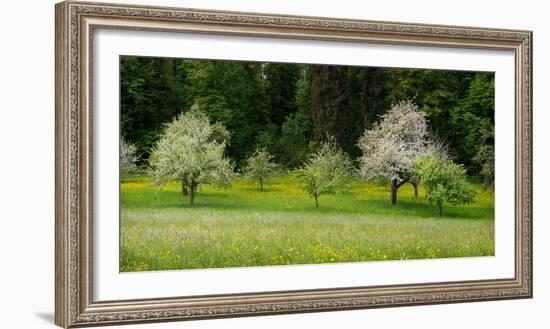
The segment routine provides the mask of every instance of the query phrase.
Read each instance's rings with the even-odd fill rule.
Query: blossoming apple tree
[[[225,149],[229,139],[229,134],[223,125],[218,123],[212,124],[207,116],[196,109],[180,114],[174,121],[166,125],[164,132],[154,147],[149,160],[152,175],[161,189],[166,183],[176,180],[180,180],[182,185],[182,195],[188,190],[189,204],[193,205],[197,189],[202,184],[228,184],[234,173],[234,165],[225,155]]]
[[[413,174],[413,161],[435,148],[430,145],[425,114],[411,100],[395,103],[388,112],[382,116],[380,121],[374,124],[372,128],[365,131],[358,141],[358,146],[363,151],[359,161],[360,165],[359,172],[360,176],[365,179],[387,179],[391,185],[391,205],[396,204],[398,189],[409,181],[414,187],[416,196],[418,196],[418,183]]]

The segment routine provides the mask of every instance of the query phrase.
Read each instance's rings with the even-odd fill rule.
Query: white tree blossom
[[[120,172],[122,175],[126,175],[134,173],[137,171],[137,167],[136,163],[139,158],[137,154],[137,149],[135,145],[128,141],[123,137],[121,137],[120,142]]]
[[[263,189],[263,184],[271,177],[276,174],[277,168],[277,164],[273,160],[273,156],[267,152],[265,148],[256,149],[254,153],[246,159],[247,163],[243,171],[246,177],[253,179],[257,179],[259,183],[261,192]]]
[[[167,125],[162,136],[153,149],[150,159],[151,173],[156,183],[162,187],[165,183],[175,180],[181,180],[182,186],[182,192],[189,190],[189,204],[193,204],[197,187],[201,184],[227,184],[233,175],[234,164],[224,156],[226,145],[230,135],[222,124],[211,124],[207,116],[198,110],[192,110],[182,114],[171,123]]]
[[[362,151],[362,155],[359,160],[360,164],[359,174],[363,179],[388,179],[392,185],[392,204],[396,204],[397,189],[412,178],[413,164],[414,160],[429,152],[428,131],[425,114],[411,101],[402,101],[393,105],[390,111],[383,115],[380,121],[375,124],[372,129],[366,130],[359,140],[358,145]],[[416,181],[411,181],[414,186],[416,191]]]
[[[318,197],[323,194],[332,193],[345,189],[347,187],[346,183],[353,165],[349,157],[336,143],[333,139],[326,142],[322,143],[321,147],[316,153],[312,154],[308,160],[302,168],[296,170],[294,174],[302,184],[302,188],[311,196],[313,196],[315,203],[315,207],[318,208]]]
[[[420,156],[434,156],[444,161],[448,161],[452,160],[451,158],[448,144],[438,139],[433,136],[429,136],[427,141],[426,146],[424,150]]]

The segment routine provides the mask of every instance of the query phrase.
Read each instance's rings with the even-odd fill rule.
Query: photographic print
[[[130,5],[90,3],[68,0],[56,5],[56,123],[55,324],[67,328],[88,326],[265,315],[532,298],[532,31],[250,13]]]
[[[383,261],[490,256],[495,254],[494,219],[494,136],[495,72],[456,71],[420,69],[126,56],[120,57],[120,272],[128,272]]]

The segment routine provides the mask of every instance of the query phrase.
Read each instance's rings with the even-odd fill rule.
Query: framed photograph
[[[526,298],[532,297],[532,33],[528,31],[244,13],[65,1],[56,6],[56,324],[63,327],[184,320]]]

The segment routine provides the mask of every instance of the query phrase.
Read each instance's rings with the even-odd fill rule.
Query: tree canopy
[[[211,124],[207,116],[199,110],[195,109],[179,115],[176,119],[166,126],[160,138],[151,152],[150,160],[151,175],[155,178],[155,182],[162,188],[165,183],[176,180],[180,180],[182,184],[182,190],[189,189],[189,204],[193,204],[196,191],[200,184],[226,184],[233,175],[233,163],[224,155],[226,146],[229,139],[229,133],[221,123]]]
[[[262,192],[263,190],[263,186],[266,180],[274,176],[277,170],[277,164],[273,162],[273,156],[266,151],[265,148],[259,149],[258,147],[252,155],[247,158],[247,163],[244,169],[245,176],[249,178],[258,180],[259,185]]]
[[[466,178],[466,170],[460,165],[456,164],[449,160],[445,160],[433,155],[428,155],[415,160],[414,166],[416,173],[425,187],[426,193],[426,197],[431,203],[435,203],[439,210],[440,217],[443,211],[444,204],[456,205],[465,204],[472,202],[475,195],[473,188]]]
[[[417,187],[413,179],[413,162],[428,151],[428,134],[426,116],[411,100],[399,102],[393,105],[390,111],[381,116],[381,120],[370,129],[366,130],[359,140],[358,144],[362,151],[362,155],[359,159],[360,166],[359,173],[361,177],[369,179],[383,178],[391,182],[391,203],[396,204],[397,189],[407,182],[411,182]]]
[[[197,108],[208,116],[212,123],[223,125],[231,136],[231,143],[226,145],[224,154],[240,168],[244,167],[251,150],[265,148],[281,166],[290,169],[300,167],[328,136],[334,136],[339,147],[355,161],[364,154],[357,141],[366,130],[371,130],[395,104],[405,100],[412,100],[424,115],[426,124],[425,130],[446,145],[452,159],[463,165],[469,174],[486,178],[494,142],[493,138],[483,137],[494,129],[494,73],[394,68],[384,68],[256,62],[122,56],[120,60],[121,116],[121,134],[136,147],[136,153],[140,155],[137,165],[148,165],[150,154],[164,132],[164,125],[182,112]]]
[[[302,168],[296,170],[294,174],[302,184],[302,188],[311,196],[314,198],[315,206],[317,209],[319,196],[323,194],[332,193],[345,189],[347,179],[350,175],[352,166],[351,161],[348,156],[337,144],[333,138],[327,141],[322,143],[318,151],[311,155]]]

